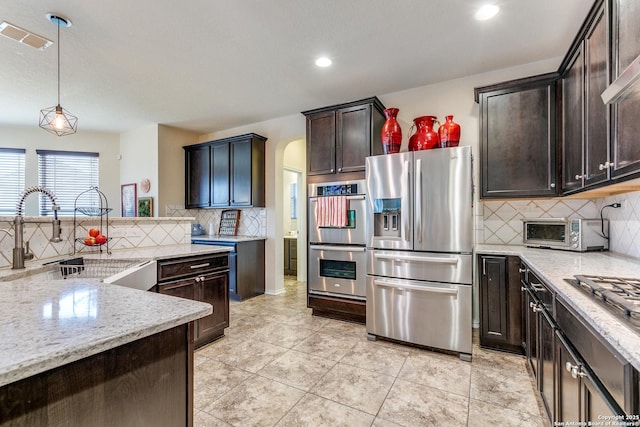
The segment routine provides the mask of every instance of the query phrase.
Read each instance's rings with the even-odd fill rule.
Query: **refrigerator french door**
[[[368,201],[367,256],[367,331],[371,339],[382,337],[460,353],[461,359],[470,360],[472,347],[473,207],[472,162],[471,147],[456,147],[369,157],[366,162],[366,177]]]

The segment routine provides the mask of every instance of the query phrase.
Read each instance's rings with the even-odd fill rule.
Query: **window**
[[[291,219],[297,219],[297,183],[291,183],[290,186],[290,197],[291,215]]]
[[[25,186],[25,149],[0,148],[0,215],[8,215],[12,216],[16,214],[16,206],[20,196],[24,190]]]
[[[60,209],[57,213],[61,216],[74,216],[74,204],[78,195],[92,187],[98,187],[99,181],[99,153],[43,150],[36,150],[38,158],[39,184],[54,192]],[[99,207],[100,201],[97,192],[88,192],[78,202],[78,206],[87,207]],[[52,215],[51,202],[47,196],[40,194],[40,216]]]

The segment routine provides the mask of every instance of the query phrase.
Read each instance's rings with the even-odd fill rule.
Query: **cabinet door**
[[[228,272],[221,274],[216,274],[204,275],[199,282],[198,287],[199,291],[198,300],[211,304],[213,308],[212,314],[198,320],[198,338],[204,341],[210,338],[222,335],[224,328],[229,326],[228,279]]]
[[[626,100],[614,106],[613,124],[614,130],[612,152],[613,165],[612,176],[617,177],[640,171],[640,144],[638,144],[638,135],[640,135],[640,100]],[[617,41],[614,47],[614,79],[635,59],[640,55],[640,24],[640,3],[636,0],[614,0],[613,5],[613,35],[612,39]]]
[[[185,204],[186,208],[193,208],[208,207],[210,204],[210,184],[211,178],[210,173],[211,169],[210,158],[210,147],[207,145],[186,149],[185,152],[185,176],[186,180],[185,187]]]
[[[197,294],[196,283],[193,277],[188,279],[179,280],[159,285],[159,293],[192,300],[196,300]]]
[[[556,195],[556,144],[555,81],[543,81],[482,93],[480,98],[481,120],[481,197],[486,198],[531,197]]]
[[[481,345],[490,345],[492,341],[506,342],[508,335],[508,317],[506,271],[507,260],[506,257],[498,257],[482,256],[480,259],[481,273],[480,288],[480,311],[481,315],[480,342]]]
[[[557,392],[557,402],[556,417],[555,421],[561,422],[576,421],[580,420],[580,410],[581,386],[579,376],[572,376],[571,369],[579,366],[577,358],[561,333],[556,331],[556,370]]]
[[[609,107],[602,102],[601,94],[607,87],[609,83],[608,38],[604,4],[598,12],[590,29],[585,38],[586,105],[585,142],[585,185],[592,185],[609,179],[606,165],[609,159]]]
[[[554,355],[555,351],[555,329],[551,320],[548,318],[546,313],[541,312],[538,316],[539,322],[539,328],[538,332],[539,336],[538,359],[538,364],[539,390],[548,416],[550,420],[554,420],[555,388],[555,359]]]
[[[306,119],[307,127],[307,155],[308,175],[314,175],[336,173],[336,116],[334,111],[327,111],[308,115]]]
[[[371,154],[371,112],[372,108],[370,104],[340,109],[336,112],[336,160],[337,172],[344,173],[344,172],[365,171],[365,158]]]
[[[231,206],[252,206],[252,143],[251,138],[243,141],[235,141],[231,143]]]
[[[229,206],[230,196],[230,182],[229,175],[230,171],[229,162],[229,143],[218,143],[212,145],[211,149],[212,161],[211,206],[214,207],[224,207]]]
[[[562,87],[562,142],[563,146],[562,155],[563,160],[562,179],[562,188],[564,193],[583,187],[583,140],[584,112],[584,61],[583,48],[584,44],[580,44],[580,46],[572,58],[565,74],[561,81]]]

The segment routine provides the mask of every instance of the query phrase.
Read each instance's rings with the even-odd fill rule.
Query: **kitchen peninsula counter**
[[[3,270],[0,282],[0,416],[0,426],[58,425],[62,422],[82,421],[89,425],[132,425],[143,419],[152,426],[192,425],[193,365],[192,322],[213,312],[210,304],[104,283],[99,279],[87,278],[53,279],[50,273],[56,266],[34,262],[24,271]],[[229,251],[227,247],[192,245],[188,244],[144,249],[115,251],[111,254],[79,254],[73,255],[104,260],[157,260]]]
[[[613,276],[628,278],[640,278],[640,260],[610,252],[589,252],[583,253],[544,249],[528,248],[524,246],[508,245],[476,245],[475,253],[486,255],[518,256],[567,303],[588,322],[591,327],[601,335],[604,340],[622,356],[630,362],[636,369],[640,370],[640,334],[610,313],[593,298],[565,281],[564,279],[572,279],[574,275],[590,275]]]

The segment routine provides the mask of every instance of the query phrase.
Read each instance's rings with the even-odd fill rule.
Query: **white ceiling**
[[[2,0],[0,18],[55,41],[57,28],[44,17],[50,11],[69,17],[74,26],[61,30],[61,105],[79,117],[79,129],[125,131],[153,123],[160,123],[206,133],[294,114],[310,109],[393,92],[506,67],[564,56],[593,2],[586,0],[261,0],[122,0],[100,1],[74,0]],[[37,125],[39,110],[56,104],[56,44],[43,52],[0,36],[0,124]],[[491,21],[480,22],[472,19],[477,6],[488,1],[500,5],[501,13]],[[326,70],[315,67],[314,59],[322,54],[332,57],[334,65]]]

